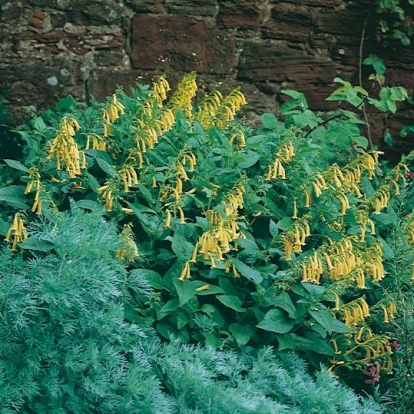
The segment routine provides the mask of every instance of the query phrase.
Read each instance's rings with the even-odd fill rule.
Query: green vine
[[[376,10],[379,16],[377,31],[377,36],[378,40],[383,41],[385,46],[387,46],[395,41],[399,41],[403,46],[410,46],[410,39],[414,34],[414,23],[413,19],[414,5],[414,0],[376,0]]]

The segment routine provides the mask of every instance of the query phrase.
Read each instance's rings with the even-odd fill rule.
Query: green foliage
[[[124,304],[130,294],[148,296],[148,287],[133,275],[128,278],[124,268],[115,257],[115,250],[121,243],[113,225],[106,224],[99,216],[76,211],[71,215],[51,215],[51,222],[43,220],[32,225],[31,232],[33,239],[41,243],[49,243],[53,253],[26,261],[13,257],[9,249],[3,249],[1,253],[0,286],[1,298],[0,303],[2,340],[0,344],[0,405],[2,413],[29,412],[43,413],[134,412],[171,412],[169,398],[162,393],[159,383],[148,365],[148,359],[140,355],[137,345],[138,339],[147,336],[148,327],[128,324],[124,320]]]
[[[384,39],[384,45],[387,46],[393,41],[397,40],[404,46],[409,46],[411,42],[410,38],[413,36],[414,32],[413,20],[412,19],[414,7],[414,0],[376,0],[376,10],[379,15],[378,32],[380,39]]]
[[[48,208],[54,211],[66,211],[71,201],[80,209],[100,212],[118,226],[124,244],[116,249],[117,257],[128,262],[132,275],[144,277],[155,292],[146,302],[137,297],[128,305],[126,317],[135,323],[143,316],[150,316],[158,333],[165,339],[175,338],[186,343],[202,343],[218,349],[271,345],[279,351],[298,351],[316,368],[323,362],[344,378],[354,370],[363,370],[367,361],[378,359],[391,372],[390,337],[383,331],[384,312],[393,313],[392,303],[380,295],[384,277],[383,258],[390,254],[385,241],[376,229],[381,227],[389,200],[398,190],[405,173],[405,163],[399,164],[384,177],[380,177],[377,151],[363,151],[368,145],[359,128],[363,123],[353,111],[340,109],[326,118],[309,110],[304,94],[294,91],[284,91],[293,99],[282,106],[283,123],[271,114],[263,115],[263,127],[258,130],[249,130],[233,118],[245,101],[238,88],[224,97],[216,91],[204,97],[197,108],[191,107],[196,91],[195,74],[189,74],[167,100],[169,86],[164,76],[155,81],[152,87],[140,86],[128,96],[120,90],[105,101],[81,111],[70,98],[62,102],[57,109],[33,120],[32,128],[19,130],[28,147],[26,159],[6,161],[17,174],[13,185],[0,190],[1,200],[5,205],[1,230],[14,250],[47,252],[52,246],[27,239],[25,223]],[[339,79],[342,86],[330,98],[345,100],[357,107],[363,102],[382,102],[384,111],[405,95],[403,89],[383,88],[390,95],[376,100],[361,89]],[[327,148],[343,151],[343,157],[333,160],[334,153]]]
[[[35,221],[29,228],[31,240],[51,244],[48,255],[38,254],[28,261],[13,256],[7,247],[0,252],[0,333],[0,409],[3,414],[20,413],[166,413],[234,414],[239,413],[338,413],[353,412],[378,414],[382,410],[370,399],[359,398],[349,389],[341,385],[323,369],[314,377],[310,376],[303,361],[293,354],[277,356],[270,347],[257,351],[249,350],[242,354],[197,346],[182,345],[177,341],[162,344],[144,318],[135,316],[135,325],[124,320],[132,301],[149,301],[153,294],[142,272],[128,272],[115,256],[122,244],[113,224],[105,222],[99,213],[86,213],[73,206],[70,213],[47,213],[48,218]]]
[[[388,242],[394,254],[386,263],[387,269],[392,276],[384,287],[384,294],[398,305],[396,314],[389,328],[392,334],[391,344],[394,350],[394,374],[390,381],[386,382],[381,389],[388,395],[392,403],[390,412],[400,414],[410,412],[414,403],[414,352],[413,348],[414,336],[414,290],[413,286],[414,276],[414,220],[412,206],[413,187],[407,185],[402,188],[401,195],[394,205],[398,217],[389,231]]]

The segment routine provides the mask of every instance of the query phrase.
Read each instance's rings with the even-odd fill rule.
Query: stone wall
[[[118,84],[127,89],[137,81],[146,83],[157,74],[166,73],[172,85],[187,71],[197,71],[200,87],[206,90],[220,88],[225,91],[241,84],[249,103],[243,113],[253,125],[263,111],[277,113],[284,98],[280,90],[286,88],[304,91],[313,110],[326,110],[336,107],[324,100],[334,89],[333,78],[339,76],[354,83],[358,82],[361,36],[365,27],[365,36],[362,46],[362,57],[375,53],[385,60],[387,67],[387,81],[391,84],[404,85],[412,96],[414,88],[413,62],[414,58],[413,48],[405,48],[395,52],[378,44],[375,28],[375,13],[369,13],[374,0],[123,0],[0,0],[0,103],[10,108],[14,123],[26,117],[28,105],[39,112],[68,94],[86,102],[93,96],[99,100],[114,92]],[[387,127],[394,133],[397,151],[402,143],[395,133],[402,124],[413,123],[414,111],[408,107],[396,117],[386,117],[381,114],[372,113],[374,140],[380,144]],[[368,72],[364,69],[363,77],[367,78]]]

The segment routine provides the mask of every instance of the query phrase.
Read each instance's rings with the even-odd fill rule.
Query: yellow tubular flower
[[[206,285],[201,286],[198,288],[196,288],[197,293],[198,292],[208,290],[210,289],[210,285],[208,284],[204,284]]]
[[[139,255],[138,248],[134,240],[134,235],[132,229],[132,223],[128,223],[130,224],[125,224],[123,229],[121,233],[121,237],[125,245],[126,246],[117,250],[116,255],[119,259],[124,260],[131,262],[135,260]]]
[[[388,313],[390,318],[393,319],[395,318],[395,315],[397,311],[395,304],[392,302],[390,302],[388,306]]]
[[[83,152],[79,151],[78,146],[73,137],[80,127],[76,120],[70,116],[66,116],[61,121],[58,132],[55,138],[50,142],[49,153],[46,160],[56,160],[56,166],[57,170],[61,169],[62,164],[65,165],[70,178],[74,178],[81,173],[81,168],[86,167],[86,161]],[[80,162],[82,159],[82,165]]]
[[[24,215],[18,212],[14,216],[12,223],[9,229],[6,234],[5,240],[10,243],[11,241],[12,245],[11,251],[17,251],[17,243],[19,243],[27,238],[27,231],[25,225]],[[13,240],[10,239],[13,238]]]
[[[389,317],[387,309],[383,304],[381,307],[383,311],[384,319],[383,318],[383,323],[389,323]]]
[[[184,281],[185,277],[186,278],[190,279],[191,277],[190,271],[191,271],[190,267],[190,263],[191,262],[187,261],[184,266],[182,271],[179,277],[179,280]]]
[[[335,353],[337,355],[342,353],[338,348],[337,343],[335,339],[332,339],[331,342],[332,342],[334,347]]]
[[[112,211],[114,198],[113,197],[113,192],[110,185],[106,184],[98,189],[97,191],[105,201],[105,206],[107,210],[108,211]]]
[[[171,219],[172,217],[171,212],[168,208],[166,211],[166,220],[164,226],[166,228],[170,228],[171,226]]]
[[[181,207],[177,207],[177,209],[179,212],[180,220],[180,224],[185,224],[185,218],[184,213]]]
[[[298,218],[297,215],[298,213],[297,208],[297,204],[296,199],[295,197],[293,204],[293,213],[292,217],[293,219],[297,219]]]

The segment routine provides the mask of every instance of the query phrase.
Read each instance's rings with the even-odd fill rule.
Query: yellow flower
[[[12,246],[11,250],[16,251],[17,243],[27,239],[27,231],[25,225],[24,215],[19,212],[14,215],[13,221],[6,235],[5,239],[7,242],[12,242]],[[11,237],[13,240],[11,241]]]

